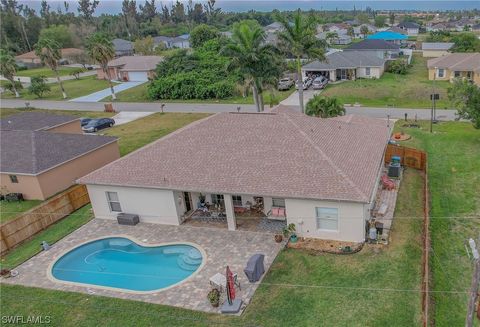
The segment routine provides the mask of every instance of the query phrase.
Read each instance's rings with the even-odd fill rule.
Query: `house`
[[[188,33],[184,35],[176,37],[162,36],[157,36],[153,38],[154,42],[154,46],[155,48],[159,46],[160,44],[163,48],[170,49],[175,48],[179,48],[183,49],[190,48],[189,37]]]
[[[0,120],[1,127],[0,134],[0,182],[2,193],[21,193],[26,200],[34,199],[43,200],[73,185],[76,179],[97,169],[119,158],[119,151],[116,137],[79,134],[80,122],[78,118],[70,116],[63,116],[32,112],[26,112]]]
[[[112,41],[114,48],[116,57],[127,56],[132,56],[134,53],[133,43],[130,41],[122,39],[114,39]]]
[[[389,31],[382,31],[371,35],[367,36],[367,39],[381,39],[394,44],[401,44],[405,42],[408,38],[408,36],[402,34]]]
[[[393,44],[381,39],[366,39],[359,42],[352,44],[342,50],[347,51],[361,51],[374,52],[379,58],[387,60],[396,59],[400,55],[401,51],[399,45]]]
[[[160,56],[123,56],[110,61],[108,65],[109,74],[111,79],[123,81],[147,81],[154,78],[157,65],[164,59]],[[97,68],[97,79],[108,79],[102,68]]]
[[[377,32],[377,28],[375,26],[368,24],[362,24],[362,25],[354,27],[353,29],[354,31],[354,37],[357,38],[364,38],[368,35],[361,33],[363,32],[365,26],[368,30],[369,34],[371,34]]]
[[[308,76],[313,75],[322,75],[326,77],[331,81],[354,80],[357,78],[380,78],[384,72],[385,66],[385,59],[379,58],[375,52],[359,51],[339,51],[330,54],[326,57],[326,61],[313,61],[304,65],[302,68],[302,75],[304,79]]]
[[[465,78],[480,86],[480,53],[452,53],[440,57],[428,60],[427,65],[429,73],[429,80],[446,80],[451,82],[456,78]]]
[[[450,26],[449,24],[445,22],[440,22],[442,23],[431,24],[433,25],[427,26],[427,31],[429,32],[433,32],[446,31],[450,30]]]
[[[42,65],[41,59],[35,54],[35,51],[31,51],[29,52],[15,56],[15,61],[20,64],[22,64],[28,67],[37,67]],[[61,51],[61,60],[66,61],[70,63],[76,63],[75,57],[84,53],[83,49],[71,48],[62,48]]]
[[[287,223],[294,223],[299,236],[358,242],[365,241],[366,220],[370,218],[370,214],[376,194],[380,170],[383,166],[383,156],[389,137],[389,129],[385,121],[372,118],[353,116],[325,119],[307,116],[298,112],[279,109],[269,113],[219,113],[193,123],[79,179],[77,183],[86,184],[96,219],[115,219],[120,212],[138,214],[141,222],[175,225],[181,225],[193,210],[201,206],[200,198],[223,209],[226,215],[225,225],[231,230],[236,230],[236,211],[260,202],[262,215],[269,216],[276,212],[284,217]]]
[[[388,31],[401,34],[406,35],[408,35],[408,32],[405,30],[396,26],[393,26],[389,28],[385,31]]]
[[[352,39],[349,35],[345,34],[341,34],[334,32],[336,33],[336,37],[332,38],[327,38],[330,32],[321,32],[316,35],[316,39],[317,38],[321,40],[326,40],[328,44],[335,45],[347,45],[351,43]]]
[[[471,26],[471,31],[476,32],[480,32],[480,22],[479,24],[475,24]]]
[[[402,29],[407,32],[409,36],[417,36],[419,33],[420,25],[414,22],[410,22],[406,21],[408,22],[402,22],[397,25],[398,28]]]
[[[274,22],[268,25],[263,27],[264,31],[267,33],[275,33],[279,32],[283,30],[283,26],[281,23],[277,22]]]
[[[448,54],[450,49],[454,44],[455,43],[445,42],[423,42],[422,45],[422,53],[423,57],[438,57],[443,56]]]
[[[348,24],[342,23],[330,23],[332,24],[327,24],[323,25],[323,31],[333,32],[337,32],[337,34],[342,34],[346,35],[350,26]]]

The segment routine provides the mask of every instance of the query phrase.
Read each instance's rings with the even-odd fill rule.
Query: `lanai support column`
[[[227,219],[228,230],[232,230],[232,231],[236,230],[236,218],[235,216],[232,198],[233,197],[229,194],[224,194],[225,211]]]

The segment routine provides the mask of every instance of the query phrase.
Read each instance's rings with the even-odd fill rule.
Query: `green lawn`
[[[10,115],[26,112],[36,111],[41,112],[46,112],[50,114],[67,115],[79,117],[99,118],[100,117],[110,117],[114,115],[114,113],[110,113],[99,111],[92,111],[70,110],[62,110],[40,109],[35,109],[13,108],[0,108],[0,119],[7,117]]]
[[[112,127],[114,128],[106,130],[105,135],[115,136],[119,137],[120,155],[125,155],[172,132],[177,129],[199,119],[207,117],[209,114],[189,113],[157,113],[126,124]]]
[[[381,107],[385,107],[390,106],[404,108],[431,108],[430,94],[433,93],[433,81],[428,81],[428,73],[426,65],[427,58],[423,58],[420,54],[415,54],[409,72],[405,75],[399,75],[385,72],[380,79],[360,79],[353,81],[347,81],[336,84],[329,84],[322,94],[326,96],[336,96],[341,102],[349,104],[359,103],[364,106]],[[450,85],[448,81],[435,81],[436,93],[440,93],[440,99],[437,103],[438,108],[452,108],[447,96],[447,90]]]
[[[68,97],[68,99],[72,99],[78,97],[102,90],[109,87],[108,81],[102,80],[97,79],[96,76],[87,76],[82,78],[78,80],[68,80],[63,82],[64,87]],[[50,92],[45,94],[41,99],[46,100],[63,100],[63,98],[60,87],[58,83],[52,83]],[[30,94],[26,87],[20,91],[20,95],[22,99],[29,100],[39,99],[36,95]],[[15,95],[9,92],[6,92],[0,96],[3,98],[15,98]]]
[[[0,223],[3,223],[12,219],[20,213],[27,211],[42,202],[39,200],[26,200],[24,201],[16,201],[10,202],[4,201],[0,201]]]
[[[187,100],[160,100],[152,101],[147,96],[147,87],[148,83],[123,91],[117,94],[117,102],[162,102],[169,103],[167,102],[188,103],[218,103],[241,104],[254,104],[253,98],[251,95],[247,97],[237,96],[225,99],[221,99],[217,100],[213,99],[201,100],[197,99]],[[285,91],[273,91],[273,96],[271,91],[264,92],[264,101],[266,107],[272,102],[276,104],[283,100],[293,93],[296,89],[292,88],[291,90]],[[109,96],[101,101],[111,101],[111,97]]]
[[[467,256],[464,244],[469,237],[478,238],[480,230],[480,130],[475,130],[470,123],[454,122],[435,124],[433,135],[428,132],[428,123],[423,123],[421,130],[408,128],[404,132],[411,134],[414,138],[406,144],[411,145],[427,151],[428,155],[429,179],[431,199],[432,275],[433,288],[437,291],[452,290],[464,291],[469,289],[473,268]],[[435,326],[460,326],[464,324],[467,302],[467,294],[457,294],[433,293]]]
[[[43,67],[39,68],[35,68],[26,70],[18,71],[16,75],[17,76],[31,77],[38,76],[52,77],[56,77],[55,72],[54,74],[53,70],[48,67]],[[69,67],[65,67],[61,66],[58,70],[60,76],[64,76],[68,75],[73,71],[77,70],[78,68]]]
[[[412,326],[420,324],[420,293],[416,291],[420,287],[421,229],[421,219],[398,219],[394,221],[391,245],[377,250],[368,245],[359,253],[352,255],[313,255],[297,250],[285,250],[280,253],[244,314],[240,318],[208,314],[159,305],[74,293],[6,285],[2,285],[2,296],[0,300],[3,315],[50,315],[54,326],[117,326],[121,325],[150,326],[208,326],[225,325],[278,326],[282,325],[299,326],[333,326],[357,325],[362,326]],[[405,175],[396,212],[396,217],[422,217],[421,197],[422,178],[418,171],[408,170]],[[9,263],[18,263],[23,260],[10,258]],[[412,291],[395,291],[399,289]]]
[[[1,268],[13,268],[17,266],[35,255],[41,251],[40,245],[42,241],[46,241],[50,244],[52,244],[74,231],[92,219],[93,215],[90,203],[74,212],[65,218],[52,225],[43,231],[37,234],[27,241],[7,253],[7,255],[1,258],[0,264]]]

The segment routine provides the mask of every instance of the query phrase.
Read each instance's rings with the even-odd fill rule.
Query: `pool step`
[[[187,263],[184,259],[186,258],[182,256],[181,256],[177,259],[177,263],[181,269],[189,271],[194,271],[198,268],[199,264],[193,264]]]

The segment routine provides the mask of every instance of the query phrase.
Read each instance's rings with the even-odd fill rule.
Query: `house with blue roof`
[[[376,39],[380,39],[396,44],[400,44],[408,39],[408,36],[403,34],[390,31],[382,31],[368,36],[367,35],[367,39],[371,39],[375,40]]]

